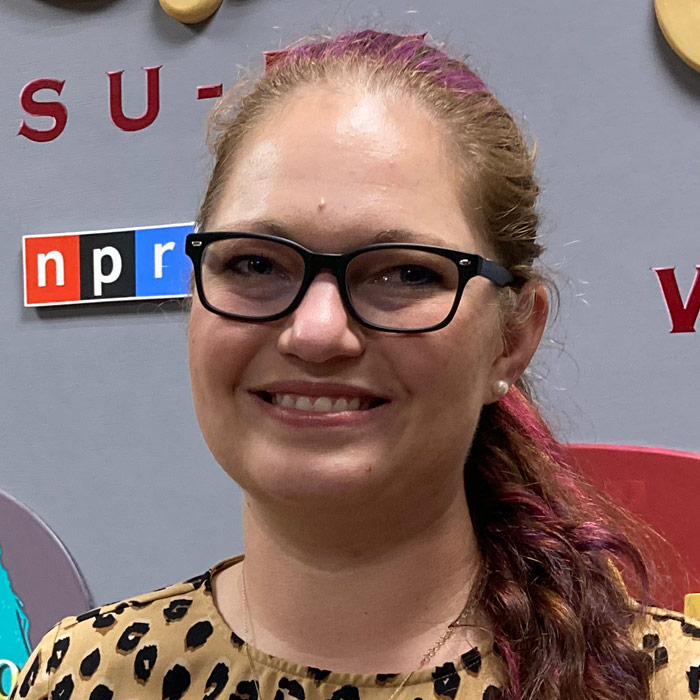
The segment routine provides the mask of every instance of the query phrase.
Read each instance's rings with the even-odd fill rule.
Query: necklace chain
[[[251,671],[254,677],[254,682],[257,692],[258,700],[262,700],[260,692],[260,677],[254,664],[250,648],[255,645],[255,639],[246,588],[245,577],[245,569],[243,564],[241,570],[241,584],[244,613],[243,619],[245,647],[248,661]],[[435,655],[449,639],[453,634],[455,627],[455,623],[451,623],[442,636],[423,656],[420,661],[419,669],[427,665]],[[404,676],[404,678],[401,683],[394,691],[388,700],[394,700],[414,674],[414,669]],[[250,630],[250,643],[248,642],[249,632]]]

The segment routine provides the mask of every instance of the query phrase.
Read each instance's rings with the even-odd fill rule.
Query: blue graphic
[[[135,229],[136,297],[166,297],[183,296],[189,293],[189,281],[192,269],[191,260],[185,255],[185,237],[193,231],[193,224]]]
[[[22,668],[28,658],[31,649],[29,639],[29,621],[24,611],[24,605],[12,588],[10,578],[2,563],[2,551],[0,547],[0,695],[7,695],[13,679],[15,668]]]

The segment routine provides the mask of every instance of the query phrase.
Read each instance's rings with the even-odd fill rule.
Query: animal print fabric
[[[240,556],[220,562],[202,575],[168,587],[63,619],[44,637],[25,664],[9,700],[216,700],[389,700],[404,676],[389,673],[374,675],[340,673],[299,665],[250,648],[256,673],[251,669],[243,641],[229,628],[214,605],[211,582],[214,573],[241,560]],[[699,699],[700,684],[700,623],[665,610],[653,609],[642,617],[632,632],[640,652],[648,659],[654,700],[674,700]],[[489,648],[472,648],[450,663],[415,672],[395,700],[500,700],[503,670],[497,655]],[[259,675],[260,699],[255,682]]]

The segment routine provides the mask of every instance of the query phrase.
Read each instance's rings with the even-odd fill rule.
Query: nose
[[[335,276],[328,272],[320,272],[312,282],[299,306],[293,313],[290,321],[279,337],[278,348],[284,354],[293,355],[307,362],[322,363],[337,358],[349,358],[358,356],[364,351],[364,340],[359,325],[349,317],[344,306]]]

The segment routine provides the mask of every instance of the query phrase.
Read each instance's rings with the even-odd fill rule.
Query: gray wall
[[[241,549],[238,491],[211,459],[199,434],[190,401],[185,349],[186,317],[171,305],[123,304],[35,311],[22,308],[20,247],[21,235],[191,221],[202,192],[206,159],[202,146],[203,120],[211,103],[194,99],[196,85],[232,81],[240,64],[261,65],[261,52],[324,26],[340,29],[369,22],[395,29],[427,30],[470,54],[498,96],[523,117],[538,140],[549,264],[558,271],[563,288],[563,311],[535,365],[548,411],[563,438],[578,441],[655,445],[700,452],[696,413],[700,350],[696,334],[670,334],[669,320],[652,267],[675,266],[684,298],[700,261],[697,224],[700,217],[700,78],[671,53],[656,28],[651,2],[547,0],[374,0],[226,0],[213,21],[192,29],[167,18],[154,0],[94,0],[61,4],[34,0],[2,0],[0,7],[0,299],[0,485],[36,511],[54,529],[77,560],[98,604],[182,579]],[[23,116],[17,98],[25,83],[42,76],[67,80],[62,97],[69,111],[68,129],[54,142],[39,145],[16,135]],[[162,65],[161,114],[152,127],[132,134],[117,130],[108,118],[106,71],[125,69],[126,110],[139,115],[145,98],[142,66]]]

